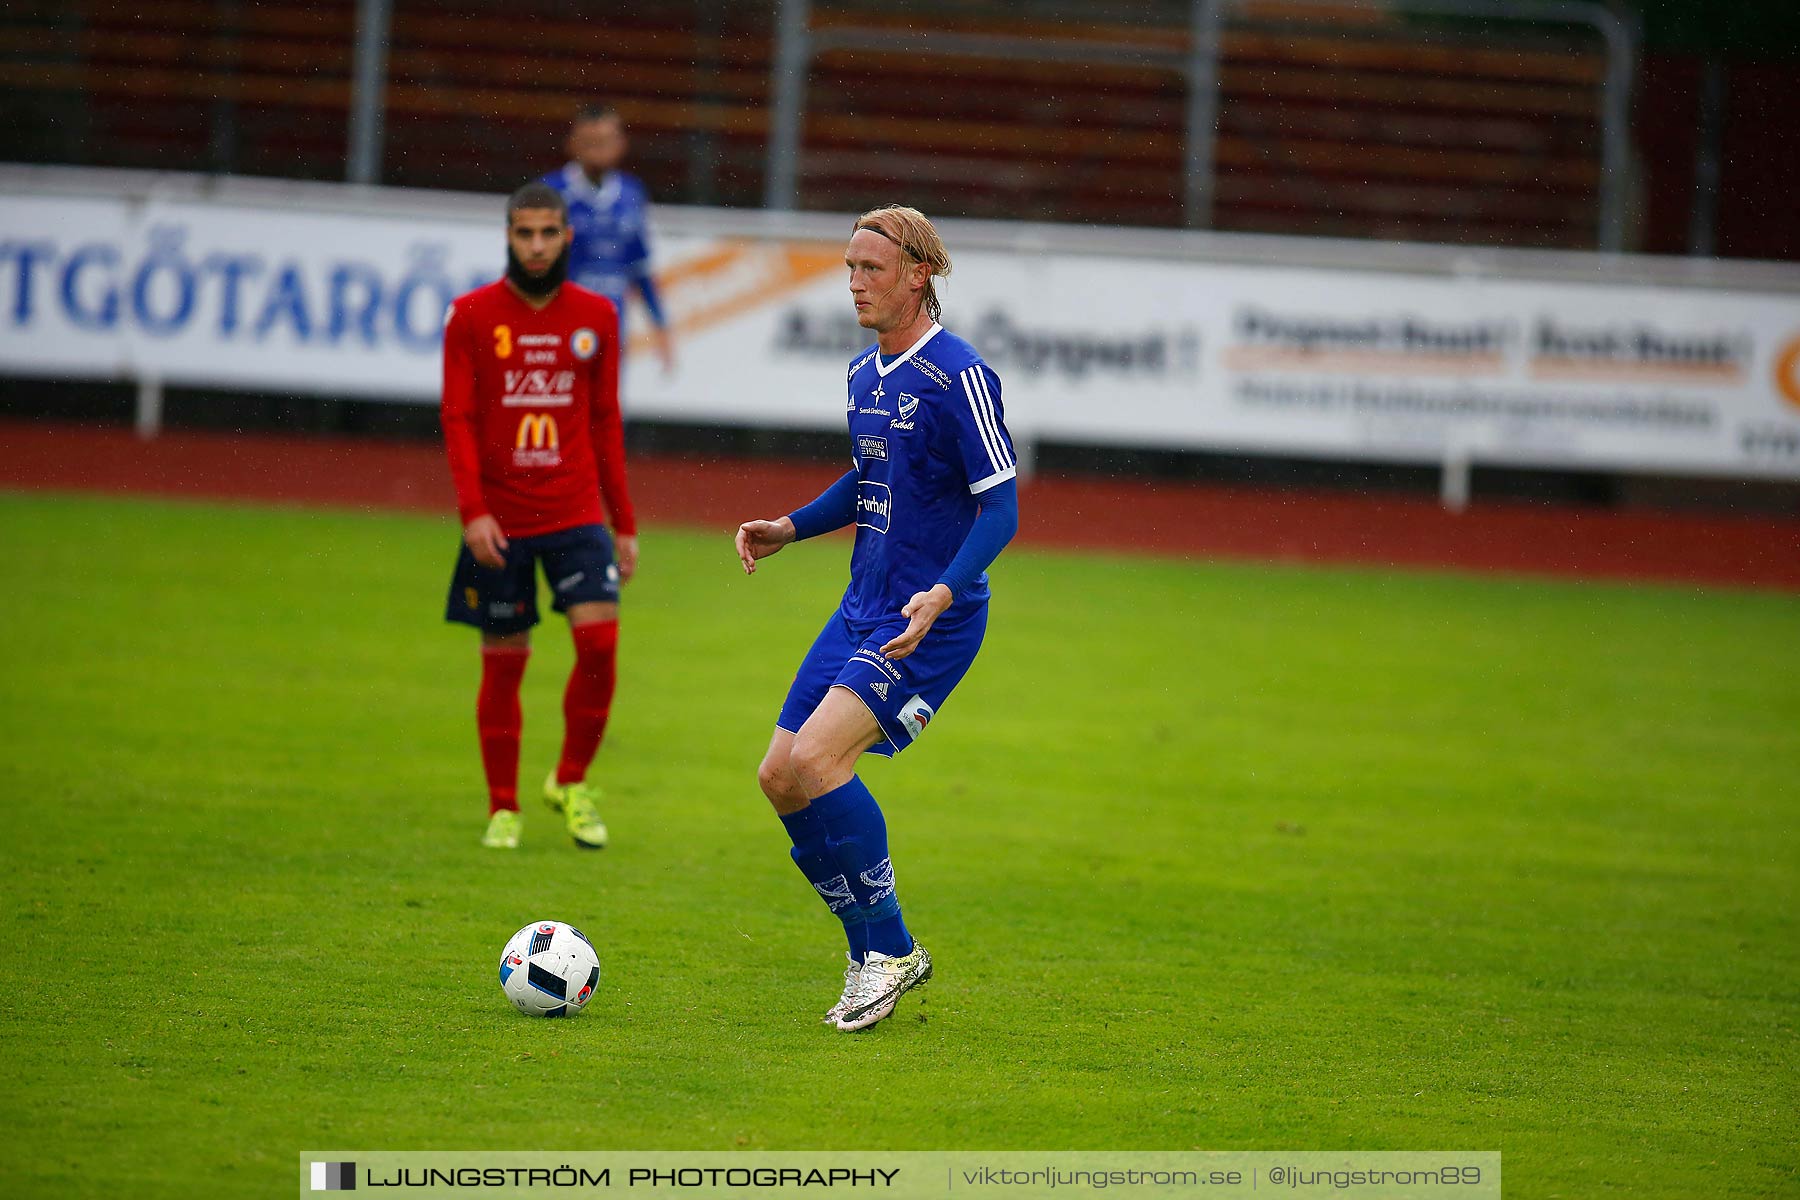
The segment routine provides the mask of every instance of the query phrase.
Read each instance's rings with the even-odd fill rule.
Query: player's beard
[[[550,295],[566,282],[570,247],[567,243],[555,260],[540,275],[531,275],[508,244],[506,278],[522,293],[535,299]]]

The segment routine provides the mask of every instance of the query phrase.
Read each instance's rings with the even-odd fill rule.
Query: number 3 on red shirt
[[[509,325],[497,325],[493,330],[494,342],[494,351],[497,358],[504,359],[510,356],[512,349],[512,332]]]

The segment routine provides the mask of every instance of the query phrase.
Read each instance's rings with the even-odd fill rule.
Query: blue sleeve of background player
[[[622,256],[633,284],[637,289],[655,326],[662,328],[666,326],[665,316],[651,270],[651,256],[648,231],[648,198],[640,189],[633,197],[633,229],[622,250]]]
[[[666,322],[659,295],[652,276],[647,268],[633,276],[633,281],[654,324],[659,328],[666,327]]]
[[[858,471],[849,470],[813,501],[788,515],[794,526],[797,540],[802,540],[836,530],[855,522],[857,513]]]
[[[1007,478],[981,493],[981,505],[975,521],[954,559],[937,581],[949,588],[953,597],[962,595],[993,562],[1018,530],[1017,484],[1015,479]]]

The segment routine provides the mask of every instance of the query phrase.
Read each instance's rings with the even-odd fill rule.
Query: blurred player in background
[[[542,181],[557,190],[567,203],[574,235],[569,274],[575,282],[612,300],[620,315],[622,346],[627,292],[635,286],[652,320],[654,343],[665,370],[674,370],[673,346],[650,267],[647,191],[637,178],[619,169],[628,146],[621,116],[611,107],[585,107],[577,112],[566,146],[571,159],[563,168],[545,176]]]
[[[620,584],[635,572],[638,556],[635,519],[627,490],[618,388],[620,349],[616,308],[609,299],[567,282],[570,230],[563,198],[544,183],[531,183],[511,195],[506,210],[508,257],[505,278],[455,299],[445,321],[442,424],[464,532],[445,617],[481,630],[482,675],[477,703],[478,728],[490,800],[490,818],[483,845],[511,849],[519,844],[517,777],[521,726],[520,686],[530,652],[529,629],[537,623],[536,568],[541,561],[554,608],[569,618],[576,656],[564,697],[565,735],[560,760],[544,785],[546,802],[564,815],[568,831],[579,847],[604,847],[608,835],[585,775],[604,735],[614,691]],[[603,526],[602,496],[614,531]]]
[[[931,958],[902,921],[882,810],[854,771],[864,751],[894,756],[919,738],[968,670],[984,638],[989,594],[986,570],[1018,528],[1014,451],[1002,417],[1000,381],[968,342],[940,328],[933,279],[950,271],[949,257],[933,225],[915,209],[890,205],[859,217],[846,251],[849,287],[859,323],[878,337],[849,367],[847,409],[854,467],[815,500],[781,519],[744,522],[736,534],[736,550],[746,573],[787,544],[855,524],[850,580],[841,602],[802,662],[759,770],[759,783],[793,840],[792,858],[845,928],[850,960],[843,993],[824,1018],[841,1030],[861,1029],[889,1016],[901,994],[931,977]]]

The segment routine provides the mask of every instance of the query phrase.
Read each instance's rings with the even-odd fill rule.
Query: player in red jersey
[[[536,568],[541,561],[555,610],[568,616],[576,660],[564,696],[565,737],[559,761],[543,792],[579,847],[600,848],[608,836],[586,775],[604,733],[614,692],[620,584],[632,577],[639,559],[635,520],[627,489],[618,391],[619,359],[618,317],[612,301],[566,281],[571,232],[564,201],[552,188],[533,182],[513,193],[506,208],[508,263],[505,278],[456,298],[446,316],[441,417],[464,532],[445,617],[481,630],[482,673],[476,713],[491,810],[483,845],[511,849],[519,844],[517,777],[521,725],[520,686],[530,652],[529,629],[537,623]]]

